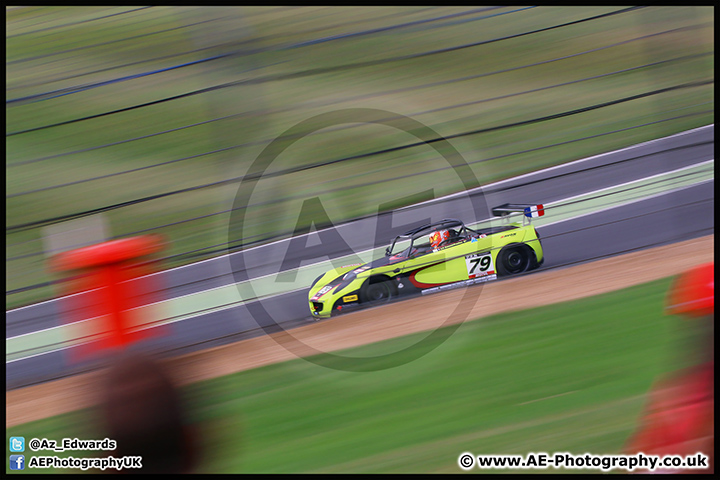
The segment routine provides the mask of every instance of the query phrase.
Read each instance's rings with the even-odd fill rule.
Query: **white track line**
[[[611,210],[615,208],[623,207],[631,204],[640,202],[665,195],[670,194],[690,188],[691,188],[710,182],[714,182],[714,178],[705,180],[689,185],[684,186],[638,199],[632,200],[616,205],[615,205],[598,210],[573,217],[556,221],[554,222],[536,226],[537,229],[543,228],[549,226],[554,225],[575,219],[585,216],[593,215],[599,213]]]
[[[207,314],[220,312],[226,310],[254,301],[264,301],[279,296],[305,290],[305,286],[301,288],[268,296],[261,299],[254,299],[220,308],[211,312],[203,312],[187,317],[168,321],[160,324],[147,326],[142,326],[132,330],[135,332],[161,327]],[[7,364],[32,358],[77,347],[88,343],[92,343],[92,341],[82,342],[75,345],[62,347],[52,350],[23,357],[8,361],[5,362]],[[30,333],[20,335],[6,339],[6,343],[9,340],[36,333],[37,332],[30,332]],[[66,327],[68,325],[61,325],[44,330],[48,330]],[[263,327],[258,324],[258,328],[263,329]],[[94,319],[89,319],[81,321],[88,321]]]
[[[600,193],[609,190],[630,185],[638,182],[650,180],[656,178],[681,172],[690,169],[713,163],[715,158],[713,158],[673,170],[651,175],[646,177],[602,188],[597,190],[576,195],[552,202],[547,204],[547,206],[562,206],[557,204],[586,196]]]

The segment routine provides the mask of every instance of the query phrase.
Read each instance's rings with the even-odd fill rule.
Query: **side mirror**
[[[386,247],[385,254],[385,256],[390,256],[390,247]]]

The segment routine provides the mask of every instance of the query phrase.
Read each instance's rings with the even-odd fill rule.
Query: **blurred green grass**
[[[671,280],[667,278],[604,295],[466,322],[444,343],[425,356],[404,365],[369,373],[354,373],[324,368],[300,359],[233,374],[185,387],[195,420],[202,423],[203,472],[221,473],[280,472],[426,473],[459,472],[457,457],[466,450],[475,454],[525,454],[529,452],[619,453],[635,426],[648,389],[658,375],[687,366],[692,325],[663,314],[663,302]],[[9,428],[6,434],[36,438],[101,438],[97,420],[90,411],[82,411]],[[337,352],[354,358],[391,353],[422,339],[426,332]],[[378,360],[378,367],[391,366],[394,360]]]
[[[713,10],[709,7],[649,7],[576,25],[431,56],[356,69],[240,85],[76,123],[6,137],[6,227],[241,176],[267,143],[296,123],[319,113],[350,107],[377,108],[409,116],[432,127],[443,136],[545,116],[679,84],[713,79]],[[430,51],[520,33],[618,10],[614,7],[540,7],[466,23],[481,13],[439,21],[444,27],[426,24],[282,50],[273,47],[462,12],[466,8],[229,8],[155,7],[91,22],[75,23],[130,8],[31,7],[6,10],[7,100],[152,71],[216,55],[246,53],[37,102],[10,104],[6,107],[7,133],[80,118],[230,82]],[[713,84],[666,93],[552,121],[451,140],[468,163],[682,115],[688,117],[558,147],[473,164],[473,172],[481,184],[713,123]],[[438,160],[431,148],[419,147],[373,159],[365,159],[260,182],[259,196],[344,189],[319,198],[333,210],[334,223],[375,212],[378,206],[432,187],[436,196],[459,190],[461,183],[451,175],[428,174],[387,185],[353,188],[346,176],[362,173],[354,185],[386,179],[389,171],[423,171],[438,167]],[[231,209],[236,186],[226,184],[106,212],[114,237],[154,228],[171,240],[170,256],[227,242],[229,213],[158,229],[162,225]],[[320,131],[311,141],[293,146],[272,167],[278,169],[377,150],[408,142],[406,133],[373,130],[366,126],[340,131]],[[50,280],[42,253],[42,228],[6,234],[7,291]],[[288,201],[278,206],[247,211],[248,231],[263,237],[294,229],[301,202]],[[626,41],[622,45],[550,63],[464,81],[419,88],[414,87],[526,65]],[[243,115],[113,146],[16,166],[29,160],[95,147],[230,115]],[[508,95],[697,53],[707,55],[521,95]],[[58,290],[46,287],[6,297],[7,309],[53,296]],[[105,178],[25,195],[21,193],[109,175]],[[144,167],[222,149],[226,150],[153,168]],[[186,264],[195,258],[173,258],[167,266]],[[630,40],[673,29],[696,28]],[[449,109],[443,107],[504,97]],[[509,6],[486,15],[514,10]],[[66,24],[70,25],[35,33],[31,32]]]

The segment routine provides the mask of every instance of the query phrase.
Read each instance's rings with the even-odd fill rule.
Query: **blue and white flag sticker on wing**
[[[544,206],[541,204],[533,206],[525,207],[524,211],[524,215],[529,218],[534,218],[539,217],[544,215]]]

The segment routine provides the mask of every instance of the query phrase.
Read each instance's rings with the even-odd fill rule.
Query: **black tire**
[[[514,275],[527,271],[530,265],[530,256],[528,255],[527,248],[521,245],[514,246],[507,246],[501,250],[497,258],[497,264],[498,273],[502,276]]]
[[[364,284],[360,292],[361,302],[368,305],[378,305],[386,303],[390,300],[393,295],[393,289],[389,280],[377,280],[373,281],[372,280]]]

